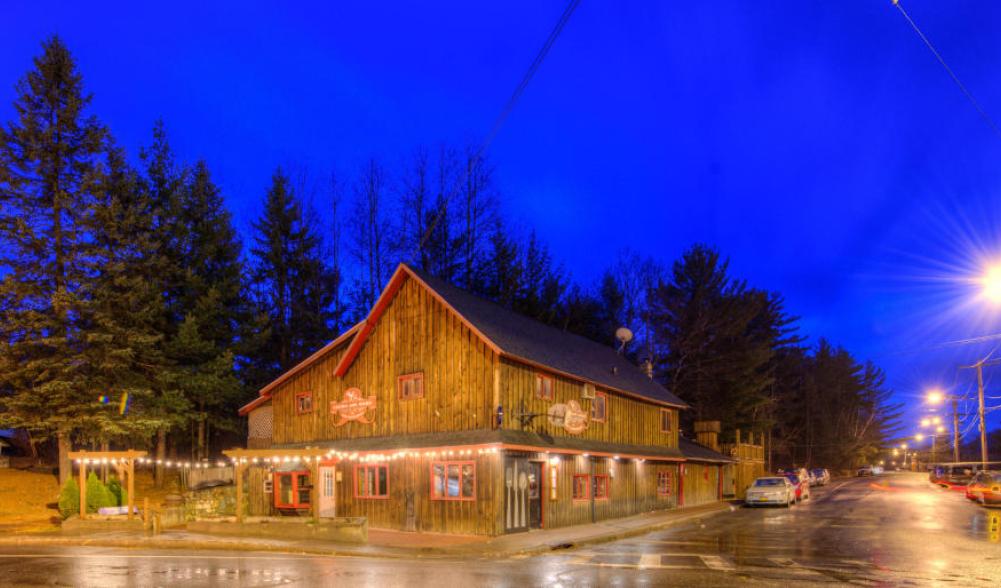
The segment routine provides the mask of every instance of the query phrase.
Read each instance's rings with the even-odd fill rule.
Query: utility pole
[[[959,430],[958,397],[953,395],[951,396],[953,417],[953,426],[954,462],[960,462]]]
[[[1001,360],[994,360],[988,361],[982,360],[970,366],[961,366],[961,369],[976,369],[978,388],[978,410],[980,437],[982,468],[986,469],[988,459],[987,438],[985,418],[985,409],[983,379],[982,370],[984,366],[993,366],[1001,364]]]

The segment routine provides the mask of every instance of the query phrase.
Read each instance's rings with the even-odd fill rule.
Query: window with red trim
[[[408,400],[422,398],[424,397],[423,382],[423,371],[398,376],[398,398],[401,400]]]
[[[586,500],[590,498],[589,475],[583,474],[576,474],[573,478],[573,500]]]
[[[595,500],[605,500],[609,498],[609,476],[604,474],[592,475],[592,495]]]
[[[709,468],[705,466],[703,468],[703,477],[705,481],[709,481]]]
[[[596,391],[595,396],[591,404],[591,420],[595,422],[605,422],[607,413],[607,396],[605,392]]]
[[[553,378],[545,374],[537,373],[535,382],[536,396],[542,399],[549,400],[553,400]]]
[[[295,396],[295,405],[297,414],[302,414],[311,413],[313,410],[313,400],[311,391],[297,393]]]
[[[355,497],[363,499],[383,499],[389,497],[388,488],[389,484],[388,473],[388,465],[382,464],[376,465],[356,465],[354,470],[355,480]]]
[[[657,495],[661,497],[668,497],[671,495],[672,485],[672,476],[670,471],[663,471],[658,473]]]
[[[476,464],[472,461],[436,461],[431,463],[431,499],[436,500],[475,500],[476,494]]]
[[[308,471],[293,471],[289,472],[275,472],[273,486],[274,506],[279,509],[300,508],[307,508],[311,505],[310,494],[313,487],[310,483]]]
[[[673,411],[669,409],[661,409],[660,413],[661,417],[661,432],[666,433],[671,433],[673,430]]]

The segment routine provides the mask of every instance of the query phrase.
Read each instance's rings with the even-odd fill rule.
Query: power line
[[[930,51],[980,115],[987,123],[996,136],[1001,140],[1001,130],[955,73],[906,11],[900,3],[900,0],[892,0],[893,5],[896,7]]]
[[[496,119],[485,139],[474,153],[471,161],[467,163],[463,182],[457,182],[455,189],[451,191],[442,203],[440,208],[420,239],[418,251],[423,248],[427,240],[443,216],[450,201],[464,181],[468,181],[468,177],[492,142],[536,72],[542,64],[550,50],[579,4],[581,0],[570,0],[557,22],[520,81]]]

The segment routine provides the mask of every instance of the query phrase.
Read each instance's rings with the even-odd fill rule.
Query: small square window
[[[591,420],[597,422],[605,422],[607,413],[607,397],[606,393],[600,391],[595,393],[595,396],[591,404]]]
[[[422,398],[424,397],[423,382],[423,372],[412,373],[398,376],[398,398],[401,400],[408,400]]]
[[[537,397],[546,400],[553,400],[553,379],[549,376],[542,374],[536,374],[536,382],[535,384]]]
[[[311,413],[313,409],[312,397],[312,393],[307,391],[307,392],[296,393],[295,399],[296,413],[301,414]]]

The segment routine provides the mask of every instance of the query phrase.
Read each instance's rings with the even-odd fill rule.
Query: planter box
[[[367,517],[340,517],[339,518],[323,519],[317,522],[305,519],[265,518],[238,523],[233,520],[200,520],[188,523],[186,527],[188,531],[204,533],[248,537],[280,539],[309,539],[356,544],[367,543],[368,533]]]
[[[87,519],[81,520],[75,515],[63,521],[61,527],[62,534],[78,534],[127,531],[143,531],[143,523],[141,518],[137,516],[130,522],[125,515],[106,516],[94,515],[88,515]]]

